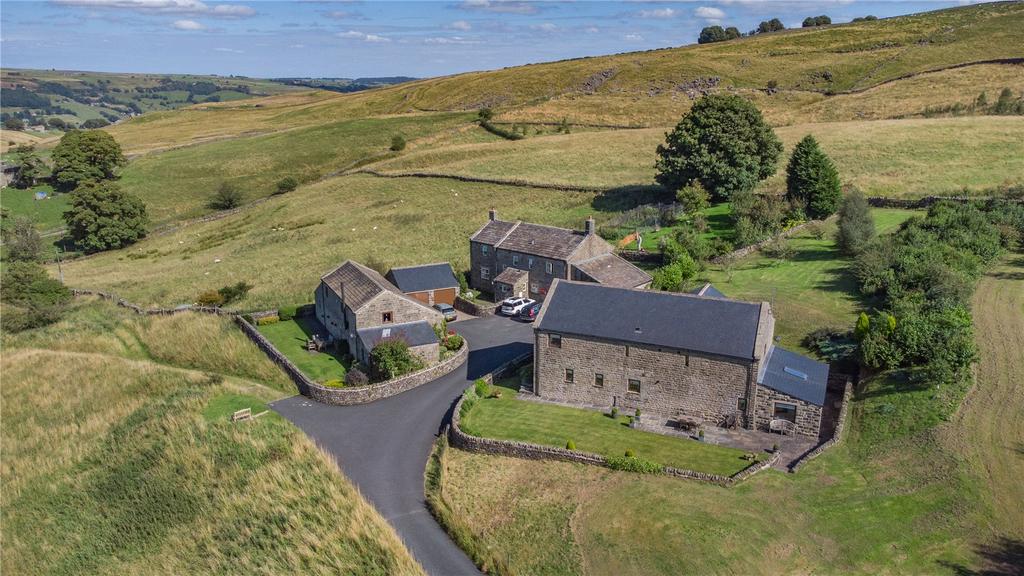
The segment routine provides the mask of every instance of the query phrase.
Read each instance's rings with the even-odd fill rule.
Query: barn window
[[[641,381],[638,379],[629,379],[627,385],[627,392],[639,394],[641,389]]]
[[[385,323],[389,323],[393,322],[393,312],[389,311],[382,313],[382,322]]]

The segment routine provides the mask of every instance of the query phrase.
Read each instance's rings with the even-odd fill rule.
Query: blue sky
[[[0,62],[4,67],[164,73],[235,74],[259,77],[310,76],[314,77],[407,76],[425,77],[568,58],[692,44],[703,25],[719,24],[750,31],[762,20],[778,17],[789,27],[797,27],[805,16],[827,14],[837,23],[868,14],[884,17],[954,6],[963,1],[915,2],[828,0],[737,0],[670,2],[531,2],[512,0],[465,0],[402,2],[294,0],[290,2],[190,0],[3,0],[0,6]]]

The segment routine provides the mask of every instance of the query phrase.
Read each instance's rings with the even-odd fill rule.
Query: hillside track
[[[1024,254],[1012,254],[980,280],[973,302],[976,336],[981,358],[976,371],[976,384],[965,400],[950,431],[950,440],[975,467],[987,487],[992,511],[990,522],[994,536],[1024,542],[1024,413]]]

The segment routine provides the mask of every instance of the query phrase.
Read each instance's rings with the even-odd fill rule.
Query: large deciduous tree
[[[774,173],[782,150],[782,144],[754,105],[740,96],[723,94],[712,94],[699,99],[657,149],[656,181],[668,190],[675,191],[697,180],[717,200],[728,200],[734,193],[752,190],[759,181]]]
[[[99,130],[91,130],[81,131],[75,130],[66,133],[52,152],[54,184],[61,190],[70,191],[88,182],[96,182],[114,178],[116,169],[126,162],[119,145],[110,134]]]
[[[787,167],[787,198],[802,205],[807,215],[813,218],[824,218],[834,213],[842,197],[841,186],[838,173],[833,163],[822,150],[812,135],[806,135],[795,147]]]
[[[70,196],[71,208],[64,213],[64,218],[68,226],[68,232],[78,248],[88,252],[93,252],[123,247],[133,243],[145,236],[148,219],[144,203],[132,194],[124,191],[114,182],[89,182],[78,188]]]

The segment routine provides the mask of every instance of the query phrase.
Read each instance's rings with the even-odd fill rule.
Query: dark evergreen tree
[[[858,255],[875,236],[875,224],[867,201],[859,190],[854,189],[846,195],[839,209],[838,228],[836,235],[836,241],[841,251],[849,255]]]
[[[838,173],[833,163],[821,149],[812,135],[806,135],[795,147],[787,167],[787,198],[792,202],[796,202],[803,206],[807,215],[813,218],[824,218],[834,213],[842,196]]]

